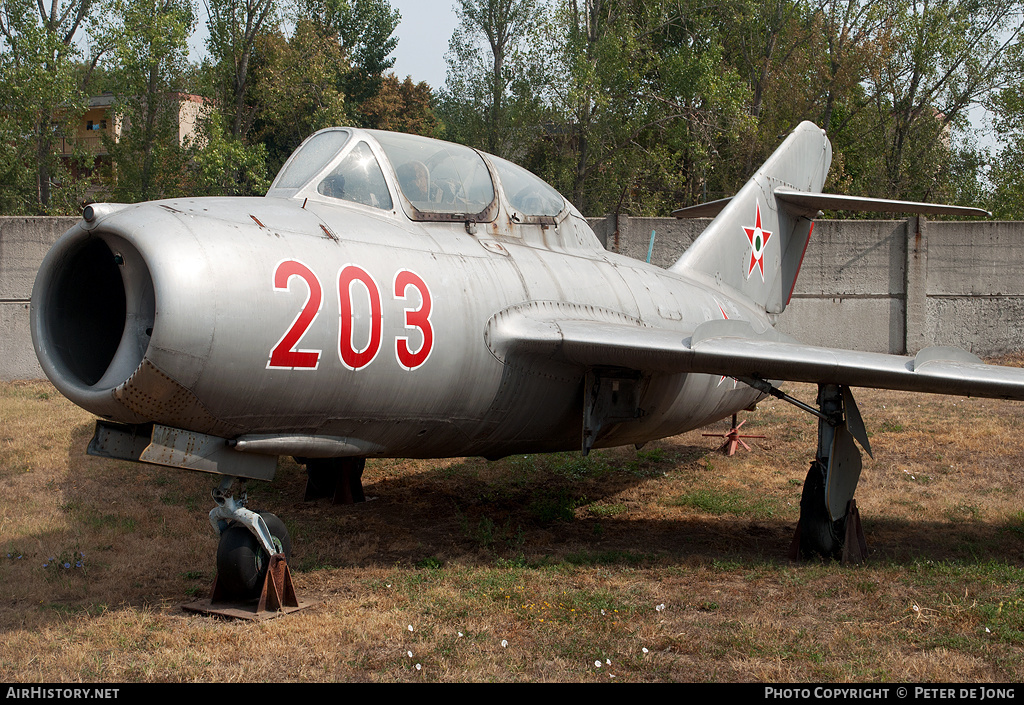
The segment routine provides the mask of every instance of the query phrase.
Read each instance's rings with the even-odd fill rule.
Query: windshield
[[[392,208],[392,200],[381,169],[375,157],[366,142],[358,142],[340,164],[319,182],[317,192],[328,197],[348,201],[386,210]]]
[[[488,208],[494,200],[494,188],[485,163],[478,153],[467,147],[412,135],[377,131],[370,131],[384,150],[395,171],[402,193],[420,214],[478,214]]]
[[[314,135],[301,145],[299,149],[294,153],[277,178],[273,188],[299,188],[321,170],[334,158],[349,139],[349,133],[344,130],[328,130]]]

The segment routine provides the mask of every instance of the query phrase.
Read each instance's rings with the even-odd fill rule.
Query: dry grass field
[[[769,401],[745,415],[744,431],[768,436],[732,459],[713,452],[718,442],[694,432],[644,446],[578,454],[436,461],[370,460],[363,480],[371,502],[349,508],[301,501],[305,473],[291,461],[282,461],[275,483],[250,483],[250,506],[282,516],[294,539],[293,571],[299,593],[314,606],[286,618],[256,623],[187,614],[179,605],[209,593],[217,541],[207,519],[215,477],[85,456],[93,420],[43,383],[3,383],[0,394],[0,681],[221,681],[609,681],[1020,682],[1024,676],[1024,455],[1020,441],[1024,404],[857,390],[857,399],[870,432],[875,459],[867,459],[857,495],[871,557],[865,566],[788,561],[802,484],[815,445],[817,421],[783,402]],[[813,402],[814,388],[791,384],[786,391]]]

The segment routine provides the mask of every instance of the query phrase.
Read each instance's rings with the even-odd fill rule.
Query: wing
[[[955,347],[929,347],[912,357],[826,348],[803,344],[771,329],[758,333],[747,322],[732,320],[709,321],[697,327],[688,337],[674,331],[616,322],[576,320],[539,320],[531,316],[507,312],[492,319],[488,329],[488,342],[497,356],[527,356],[586,367],[611,366],[651,372],[698,373],[764,380],[780,380],[980,397],[1024,400],[1024,369],[987,365],[974,355]]]

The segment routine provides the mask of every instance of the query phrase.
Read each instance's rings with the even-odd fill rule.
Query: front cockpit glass
[[[320,194],[333,198],[358,203],[377,208],[392,209],[392,200],[379,163],[366,142],[358,142],[340,164],[319,182],[317,190]]]
[[[273,188],[289,189],[301,187],[327,165],[339,152],[349,139],[349,132],[342,130],[328,130],[314,135],[305,142],[293,156],[277,178]]]
[[[565,207],[564,199],[556,190],[531,172],[506,160],[491,156],[490,158],[497,172],[509,205],[520,214],[526,216],[557,216]]]
[[[489,172],[481,156],[470,148],[427,138],[397,133],[371,131],[386,154],[395,171],[401,191],[415,209],[426,214],[477,214],[488,208],[494,199],[494,189]]]

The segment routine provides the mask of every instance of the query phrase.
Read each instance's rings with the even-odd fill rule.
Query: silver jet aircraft
[[[988,366],[962,349],[928,348],[911,358],[807,346],[777,333],[773,326],[787,307],[818,210],[843,208],[978,215],[978,210],[820,194],[831,160],[831,145],[821,128],[803,122],[735,196],[679,215],[718,215],[688,250],[667,270],[606,251],[579,212],[543,180],[509,162],[466,147],[404,134],[345,128],[325,129],[308,138],[286,163],[265,197],[175,199],[133,205],[93,204],[45,257],[32,294],[31,321],[35,349],[45,374],[66,397],[100,417],[90,453],[222,474],[210,519],[219,533],[218,584],[226,595],[247,596],[258,590],[270,561],[288,553],[291,545],[280,519],[245,509],[244,479],[272,479],[279,455],[293,455],[308,466],[310,491],[359,498],[362,462],[371,457],[498,456],[644,443],[707,425],[750,407],[769,394],[789,399],[775,386],[780,379],[818,384],[818,400],[801,406],[819,417],[819,444],[804,487],[799,533],[803,552],[836,556],[848,542],[847,521],[861,466],[858,444],[871,452],[850,386],[1024,400],[1024,370]]]

